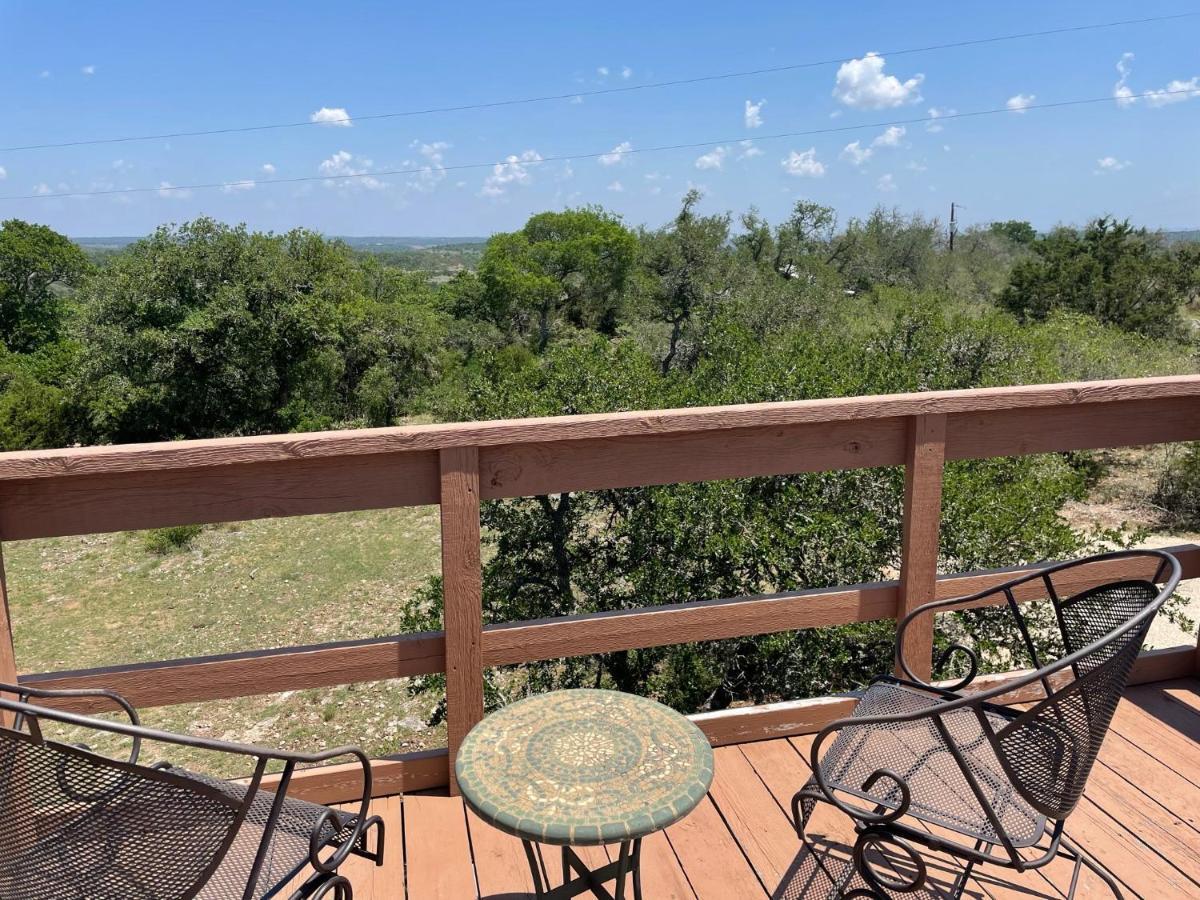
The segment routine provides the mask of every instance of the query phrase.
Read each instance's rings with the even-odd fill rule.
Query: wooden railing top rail
[[[367,429],[70,448],[0,453],[0,479],[27,479],[74,475],[170,470],[340,456],[354,456],[588,439],[675,434],[928,415],[965,413],[1191,397],[1200,397],[1200,375],[1005,387],[688,408]]]

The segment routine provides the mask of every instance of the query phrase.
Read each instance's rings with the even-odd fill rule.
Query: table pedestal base
[[[621,843],[617,861],[590,871],[576,853],[568,846],[561,847],[563,883],[551,889],[548,875],[533,843],[527,840],[523,840],[526,856],[529,863],[538,900],[567,900],[589,891],[593,896],[602,900],[624,900],[626,880],[633,880],[633,900],[642,900],[640,877],[640,860],[641,838]],[[615,892],[611,894],[604,885],[610,881],[615,881]]]

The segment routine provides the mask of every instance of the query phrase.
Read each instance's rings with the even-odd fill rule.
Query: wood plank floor
[[[1068,823],[1068,834],[1113,871],[1130,895],[1159,900],[1200,896],[1200,678],[1130,688],[1117,714],[1082,802]],[[743,898],[827,898],[830,880],[816,858],[801,850],[787,814],[791,795],[807,780],[809,738],[792,738],[718,748],[715,781],[711,794],[690,817],[644,842],[643,884],[646,900],[739,900]],[[520,842],[487,826],[464,809],[460,800],[427,794],[379,799],[374,810],[385,818],[388,836],[386,865],[380,869],[357,859],[343,870],[354,883],[356,900],[514,900],[532,896],[532,884]],[[1015,877],[1006,870],[979,873],[968,885],[967,897],[999,899],[1063,898],[1071,880],[1071,864],[1061,860],[1039,871]],[[810,831],[821,836],[825,866],[844,866],[852,833],[848,820],[831,809],[818,809]],[[926,896],[945,896],[955,874],[948,859],[930,858],[933,887]],[[1104,885],[1085,870],[1078,897],[1112,897]],[[593,867],[615,857],[615,848],[592,848],[581,856]],[[552,878],[558,868],[551,850],[545,858]]]

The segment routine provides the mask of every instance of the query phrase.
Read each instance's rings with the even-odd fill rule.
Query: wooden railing
[[[381,794],[448,783],[448,759],[483,712],[483,670],[489,666],[898,617],[928,599],[967,594],[1009,578],[1012,570],[937,575],[942,478],[945,461],[1200,439],[1200,376],[1174,377],[304,434],[21,452],[0,454],[0,541],[425,504],[440,504],[446,631],[23,676],[19,680],[43,687],[107,686],[144,708],[441,672],[447,673],[448,749],[376,761],[375,784]],[[560,492],[893,465],[905,465],[902,565],[898,581],[688,603],[482,627],[479,505],[484,500]],[[847,697],[772,704],[693,717],[715,745],[811,731],[848,709]],[[1156,680],[1197,671],[1197,651],[1187,647],[1143,655],[1134,678]],[[355,779],[347,768],[331,767],[308,773],[299,785],[308,796],[331,801],[352,795]],[[18,672],[0,567],[0,680],[12,680]],[[908,656],[930,665],[932,634],[927,630],[908,635]],[[1176,547],[1188,578],[1200,576],[1200,546]]]

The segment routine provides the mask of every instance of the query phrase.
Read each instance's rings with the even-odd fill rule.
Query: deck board
[[[1200,896],[1200,762],[1200,678],[1133,687],[1121,705],[1081,803],[1068,822],[1068,833],[1113,871],[1131,895],[1152,899]],[[808,755],[812,737],[794,737],[719,748],[716,752],[716,779],[710,795],[692,816],[643,842],[643,886],[647,900],[697,900],[826,898],[830,878],[793,835],[789,800],[809,777]],[[342,870],[354,883],[356,900],[524,900],[533,894],[521,842],[492,828],[464,810],[460,799],[429,794],[376,799],[371,811],[385,817],[387,861],[383,868],[356,861]],[[1072,864],[1060,859],[1043,869],[1018,875],[1002,869],[976,870],[966,896],[991,900],[1061,900],[1071,880]],[[825,837],[830,866],[845,864],[854,835],[847,820],[828,807],[818,808],[812,830]],[[937,888],[922,896],[943,897],[951,875],[945,856],[929,860]],[[1099,880],[1085,871],[1078,897],[1107,899],[1111,896]],[[580,855],[593,866],[615,858],[616,847],[581,848]],[[553,884],[561,880],[557,848],[547,847],[544,856]]]

